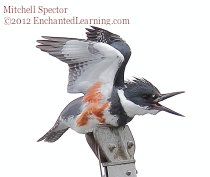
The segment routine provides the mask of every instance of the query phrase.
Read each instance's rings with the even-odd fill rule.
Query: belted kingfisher
[[[69,70],[68,93],[82,93],[85,95],[76,99],[68,104],[61,113],[53,127],[41,138],[37,141],[55,142],[57,140],[70,128],[79,133],[83,133],[97,126],[109,125],[115,127],[125,126],[129,122],[132,120],[135,115],[156,114],[161,111],[165,111],[182,117],[182,115],[174,111],[159,104],[159,102],[183,92],[175,92],[162,95],[156,87],[144,78],[135,78],[130,81],[124,81],[124,73],[126,65],[131,55],[131,51],[128,45],[120,36],[103,29],[97,27],[91,26],[91,30],[87,28],[87,40],[74,38],[53,37],[43,36],[44,40],[38,40],[37,42],[41,44],[37,46],[40,50],[47,52],[51,55],[68,64]]]

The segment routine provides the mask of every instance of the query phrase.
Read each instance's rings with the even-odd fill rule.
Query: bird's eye
[[[145,94],[142,96],[144,99],[148,99],[149,97],[150,96]]]

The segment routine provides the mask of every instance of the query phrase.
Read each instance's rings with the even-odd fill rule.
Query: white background
[[[136,149],[135,158],[139,177],[153,177],[157,176],[164,177],[210,177],[210,119],[209,112],[210,88],[209,84],[210,34],[210,5],[208,0],[154,0],[128,1],[61,1],[9,1],[1,1],[1,29],[0,90],[0,116],[1,120],[0,137],[1,142],[0,151],[0,176],[5,177],[19,176],[24,177],[44,177],[49,176],[53,177],[86,176],[96,177],[100,176],[98,161],[86,143],[84,135],[78,134],[71,130],[67,131],[58,141],[52,144],[42,142],[38,143],[35,141],[45,134],[54,124],[60,113],[67,104],[80,95],[67,94],[68,68],[66,64],[36,48],[36,41],[45,35],[52,36],[86,38],[85,29],[90,25],[4,25],[4,17],[8,16],[16,18],[31,18],[35,16],[42,18],[48,17],[40,14],[4,14],[2,6],[22,6],[27,7],[31,5],[48,7],[63,7],[68,8],[68,14],[50,14],[50,18],[71,18],[75,16],[83,18],[129,19],[130,24],[124,25],[95,25],[120,35],[130,46],[132,50],[132,55],[126,69],[126,78],[133,76],[143,77],[150,81],[163,93],[178,91],[185,91],[187,92],[163,102],[164,105],[186,116],[180,117],[163,112],[155,115],[136,116],[134,120],[129,124],[136,142]]]

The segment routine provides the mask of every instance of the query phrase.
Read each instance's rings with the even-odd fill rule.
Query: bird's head
[[[183,91],[179,92],[174,92],[165,94],[161,94],[157,88],[152,84],[150,82],[143,78],[135,78],[135,79],[131,81],[127,81],[125,84],[125,88],[123,90],[119,91],[119,96],[122,104],[127,114],[132,117],[133,116],[137,114],[139,115],[143,115],[148,113],[151,114],[156,114],[161,111],[165,111],[169,113],[171,113],[175,115],[182,116],[184,116],[166,107],[162,106],[159,102],[160,102],[166,99],[181,93],[185,93]]]

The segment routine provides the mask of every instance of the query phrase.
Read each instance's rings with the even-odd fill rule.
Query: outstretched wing
[[[99,83],[104,91],[107,92],[105,96],[110,96],[112,89],[114,80],[116,73],[124,60],[124,56],[117,50],[113,47],[105,43],[86,40],[71,38],[51,37],[43,36],[44,40],[37,40],[41,45],[36,46],[43,51],[47,52],[51,55],[68,64],[69,66],[69,74],[68,93],[86,93],[88,89],[94,86],[94,84]]]
[[[86,33],[87,35],[88,40],[106,43],[110,45],[119,51],[120,51],[124,58],[124,60],[121,66],[117,72],[115,79],[114,85],[117,87],[124,87],[124,74],[125,68],[129,59],[131,55],[131,51],[129,46],[128,45],[119,35],[115,34],[112,33],[108,31],[97,27],[92,26],[91,25],[92,29],[85,28],[88,32]]]

